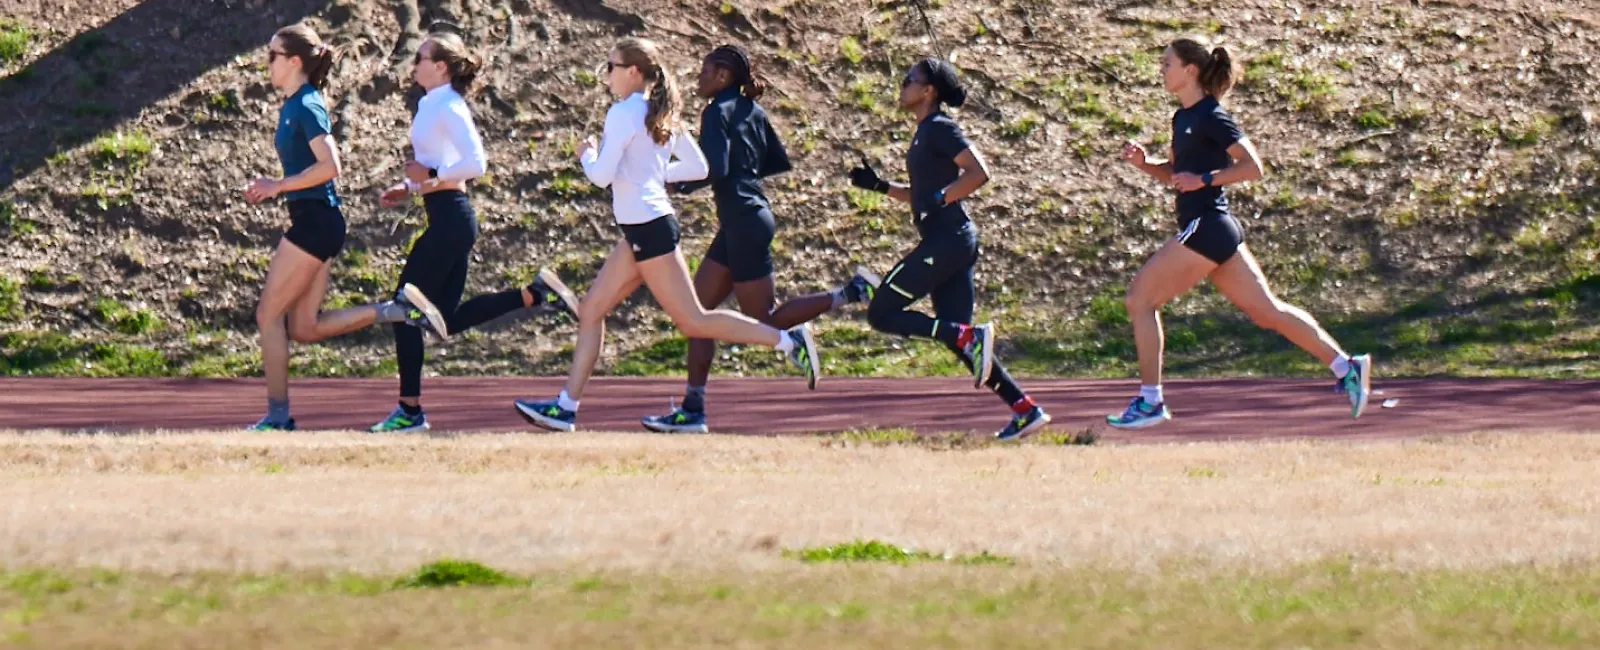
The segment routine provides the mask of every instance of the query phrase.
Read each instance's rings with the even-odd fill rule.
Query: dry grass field
[[[0,434],[0,645],[32,648],[675,647],[1337,647],[1392,648],[1593,647],[1600,643],[1600,485],[1594,480],[1600,437],[1572,435],[1476,436],[1353,443],[1294,442],[1108,446],[984,445],[954,449],[890,435],[765,438],[625,435],[405,437],[205,434],[110,436]]]

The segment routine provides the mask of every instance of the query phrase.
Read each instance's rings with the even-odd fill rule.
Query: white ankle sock
[[[1337,378],[1344,378],[1349,372],[1351,367],[1349,355],[1341,354],[1334,361],[1329,364],[1329,368]]]
[[[794,340],[788,335],[787,331],[780,331],[780,340],[775,347],[776,350],[782,353],[787,354],[793,351],[795,344]]]
[[[566,390],[562,390],[557,399],[558,406],[562,409],[576,413],[579,409],[579,401],[571,399]]]
[[[1163,389],[1161,384],[1153,386],[1140,385],[1140,396],[1148,404],[1153,406],[1164,403]]]

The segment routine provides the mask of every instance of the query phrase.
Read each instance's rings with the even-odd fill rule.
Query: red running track
[[[1381,391],[1361,420],[1351,420],[1346,399],[1332,392],[1332,381],[1245,379],[1171,381],[1165,390],[1176,419],[1155,429],[1129,433],[1104,426],[1103,415],[1121,410],[1137,389],[1133,381],[1033,380],[1021,382],[1054,417],[1053,430],[1077,432],[1093,426],[1105,440],[1147,442],[1304,437],[1357,439],[1474,433],[1600,432],[1600,380],[1554,381],[1532,380],[1416,379],[1383,380],[1373,387]],[[921,432],[993,432],[1007,423],[1008,412],[991,393],[974,390],[960,378],[823,378],[817,391],[806,391],[801,379],[714,378],[708,390],[708,416],[714,432],[766,435],[835,432],[853,429],[909,427]],[[0,378],[0,429],[81,431],[228,430],[252,424],[264,411],[264,385],[260,379],[218,380],[158,379]],[[424,401],[434,432],[533,432],[512,408],[514,398],[551,398],[560,390],[560,378],[426,378]],[[291,385],[292,411],[302,431],[363,429],[383,418],[394,406],[396,383],[393,379],[295,379]],[[667,412],[669,398],[681,398],[682,379],[597,378],[589,385],[579,420],[580,430],[640,431],[639,417]],[[1394,409],[1381,406],[1385,399],[1399,399]]]

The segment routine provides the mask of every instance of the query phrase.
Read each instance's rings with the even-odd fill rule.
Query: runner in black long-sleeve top
[[[685,194],[710,186],[714,193],[719,229],[694,276],[695,290],[705,308],[714,308],[733,295],[742,313],[781,329],[803,324],[845,303],[864,302],[872,278],[859,274],[843,287],[833,291],[797,297],[775,307],[774,267],[771,249],[777,225],[761,186],[763,179],[792,169],[784,146],[758,101],[767,85],[756,73],[747,51],[736,45],[723,45],[706,56],[698,80],[697,95],[710,101],[702,112],[699,143],[709,165],[706,179],[675,184],[674,190]],[[716,346],[713,339],[690,339],[688,358],[688,383],[682,405],[670,414],[643,418],[642,425],[657,432],[702,433],[708,430],[704,407],[705,390]]]

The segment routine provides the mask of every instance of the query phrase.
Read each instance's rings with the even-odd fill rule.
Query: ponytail
[[[1228,51],[1223,47],[1218,46],[1212,50],[1210,64],[1201,69],[1199,79],[1203,89],[1209,94],[1218,98],[1225,96],[1235,85],[1240,75],[1239,70]]]
[[[653,68],[655,75],[654,84],[649,88],[648,111],[645,122],[652,139],[659,145],[666,145],[675,129],[681,104],[675,79],[657,66]]]
[[[301,59],[302,69],[307,78],[307,82],[319,91],[324,89],[333,67],[340,54],[337,49],[327,44],[309,27],[303,24],[296,24],[279,29],[274,36],[282,43],[286,55]]]
[[[941,59],[933,58],[924,58],[916,65],[920,67],[926,76],[930,85],[934,88],[939,103],[955,108],[961,108],[966,102],[968,95],[966,88],[960,79],[953,65]]]
[[[340,53],[334,47],[324,44],[313,54],[305,69],[308,81],[312,86],[320,91],[324,89],[333,67]]]
[[[1235,85],[1241,76],[1240,69],[1227,49],[1219,46],[1208,50],[1198,40],[1185,38],[1172,42],[1170,46],[1180,61],[1187,65],[1195,65],[1199,71],[1198,80],[1202,90],[1209,95],[1220,98],[1226,95]]]
[[[434,61],[445,63],[450,77],[450,85],[459,94],[466,95],[474,84],[483,67],[483,60],[481,56],[468,50],[464,42],[458,35],[447,32],[435,32],[428,36],[427,41],[433,44],[431,56]]]
[[[475,83],[478,75],[482,68],[482,59],[474,53],[460,63],[460,70],[451,75],[451,85],[457,93],[464,95],[470,90]]]
[[[625,64],[636,68],[647,84],[648,108],[645,123],[653,141],[659,145],[668,144],[677,125],[681,104],[676,81],[662,66],[659,50],[652,40],[631,37],[621,40],[615,47],[615,51],[620,54]]]

